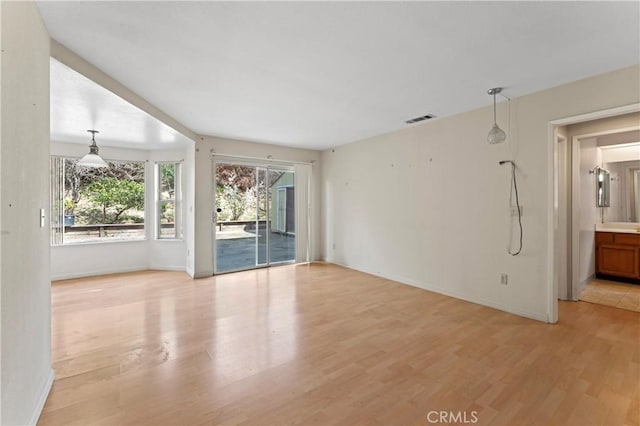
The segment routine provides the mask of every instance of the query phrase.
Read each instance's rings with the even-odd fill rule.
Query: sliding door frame
[[[271,195],[269,190],[270,180],[269,172],[273,170],[294,173],[295,177],[295,170],[294,163],[247,158],[231,156],[214,155],[212,159],[212,180],[213,184],[212,199],[212,243],[213,267],[214,275],[264,268],[287,264],[292,264],[296,262],[297,254],[295,249],[293,259],[275,262],[271,262],[270,257],[270,237],[271,227],[269,223],[271,211],[270,212]],[[216,190],[217,186],[216,171],[218,165],[229,165],[247,167],[252,167],[256,169],[256,183],[258,182],[260,170],[264,170],[265,175],[265,198],[266,217],[265,226],[265,245],[266,249],[265,258],[265,263],[259,263],[259,234],[260,230],[259,211],[259,203],[256,201],[256,227],[255,250],[255,262],[254,266],[230,270],[218,271],[217,258],[217,201],[217,197]],[[258,202],[259,196],[257,191],[256,196]]]

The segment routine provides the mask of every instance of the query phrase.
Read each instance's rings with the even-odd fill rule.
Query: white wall
[[[40,209],[46,209],[45,224],[49,223],[49,37],[33,2],[0,2],[2,58],[1,70],[1,92],[0,181],[1,204],[0,243],[2,247],[0,262],[1,337],[0,364],[1,414],[0,425],[35,424],[54,378],[51,363],[50,296],[49,273],[49,226],[40,227]]]
[[[549,264],[548,239],[553,226],[549,210],[552,199],[552,152],[548,143],[549,121],[638,102],[640,97],[639,67],[633,67],[514,99],[511,103],[511,129],[507,128],[507,103],[498,105],[498,121],[508,131],[509,139],[505,144],[491,146],[486,142],[486,135],[492,124],[492,107],[485,108],[407,128],[403,130],[342,146],[322,152],[322,184],[323,252],[327,260],[407,283],[541,320],[551,320],[553,310],[548,273],[553,264]],[[523,207],[524,247],[521,255],[512,258],[506,250],[513,225],[509,213],[509,166],[498,166],[498,160],[513,159],[518,165],[518,183]],[[509,273],[509,284],[505,286],[499,283],[500,272]]]
[[[146,161],[146,179],[145,190],[146,196],[145,223],[146,241],[103,242],[91,244],[74,244],[51,247],[51,279],[55,280],[112,273],[152,269],[187,270],[187,236],[181,240],[155,240],[156,223],[155,208],[155,180],[154,161],[177,161],[184,160],[187,165],[182,169],[186,176],[190,171],[192,160],[188,158],[190,149],[180,150],[151,151],[104,147],[99,148],[101,156],[108,160]],[[81,145],[56,142],[51,142],[51,155],[80,157],[86,153],[88,147]],[[193,191],[193,179],[183,179],[183,192],[188,193]],[[183,217],[187,222],[192,221],[187,210],[186,203],[183,203]]]
[[[589,173],[597,166],[602,166],[601,157],[596,138],[580,139],[580,207],[579,234],[579,281],[581,288],[595,273],[595,224],[601,221],[600,217],[601,209],[596,207],[595,182],[595,174]]]
[[[186,150],[185,161],[183,165],[183,189],[184,225],[183,230],[185,242],[186,258],[186,271],[191,277],[195,276],[195,183],[195,143],[191,143]]]
[[[242,156],[263,159],[268,162],[267,156],[271,156],[275,160],[280,160],[292,162],[308,162],[315,161],[312,171],[311,186],[311,202],[312,206],[311,219],[311,260],[320,259],[320,222],[319,217],[320,185],[318,160],[320,156],[320,152],[285,147],[212,137],[201,136],[196,144],[195,161],[195,191],[194,195],[195,221],[195,249],[194,268],[196,277],[204,277],[213,275],[213,234],[212,223],[213,201],[213,190],[212,149],[218,155]]]

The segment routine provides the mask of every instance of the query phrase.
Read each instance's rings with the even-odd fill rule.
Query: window
[[[182,239],[181,214],[181,196],[180,191],[181,183],[181,164],[178,162],[156,162],[157,200],[157,230],[156,235],[158,239]]]
[[[145,238],[144,216],[145,206],[145,162],[108,161],[108,168],[91,168],[78,166],[76,158],[51,157],[51,241],[52,245],[125,240],[139,240]]]

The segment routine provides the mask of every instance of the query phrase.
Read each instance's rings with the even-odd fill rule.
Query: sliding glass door
[[[268,243],[269,247],[269,257],[270,263],[285,262],[295,259],[295,208],[294,175],[293,171],[285,170],[270,169],[269,174],[269,206],[268,213],[270,228],[269,239]]]
[[[221,273],[263,267],[279,263],[295,261],[295,207],[294,172],[292,168],[221,162],[215,161],[214,165],[215,173],[215,207],[214,220],[215,228],[214,267],[215,273]]]

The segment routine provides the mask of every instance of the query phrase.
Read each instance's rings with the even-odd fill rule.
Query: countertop
[[[595,229],[596,232],[602,232],[625,233],[638,234],[640,227],[640,223],[635,223],[615,222],[617,223],[612,223],[596,224]]]

